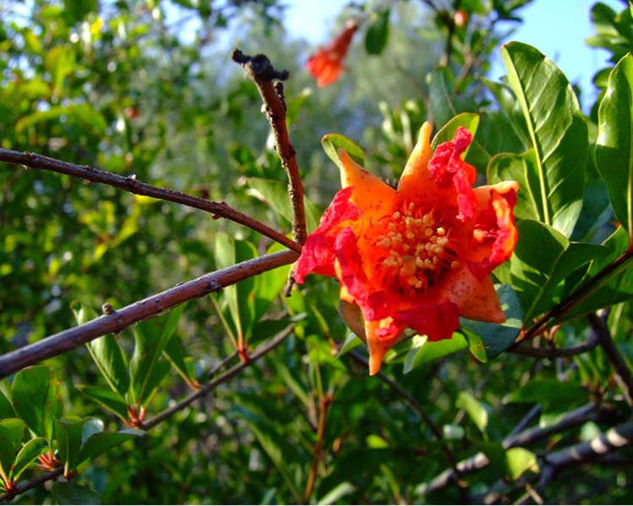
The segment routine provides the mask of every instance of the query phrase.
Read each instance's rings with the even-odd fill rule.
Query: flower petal
[[[430,142],[432,127],[429,122],[425,122],[420,129],[417,142],[410,155],[400,178],[398,185],[398,190],[406,194],[419,194],[421,188],[428,184],[429,178],[428,163],[432,156],[432,152]]]
[[[395,324],[391,318],[386,318],[382,320],[365,321],[365,330],[369,352],[369,374],[373,376],[379,372],[385,354],[392,346],[393,348],[404,328]]]
[[[351,187],[338,192],[320,220],[319,226],[308,237],[303,247],[301,255],[295,264],[293,277],[297,283],[301,284],[309,272],[334,277],[335,273],[334,264],[336,258],[335,251],[335,241],[338,230],[344,223],[358,218],[361,214],[359,209],[351,203],[350,198],[352,191]]]
[[[501,307],[497,293],[490,277],[486,277],[480,280],[475,277],[467,265],[463,265],[446,274],[437,295],[440,299],[445,299],[455,304],[459,310],[459,315],[470,319],[498,323],[503,323],[506,319]]]
[[[353,187],[353,192],[350,200],[364,213],[384,215],[390,213],[396,199],[396,191],[379,178],[371,174],[355,162],[352,159],[344,150],[341,149],[337,152],[342,163],[341,172],[341,182],[342,188]]]

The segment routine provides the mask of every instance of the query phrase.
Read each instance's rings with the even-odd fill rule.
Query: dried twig
[[[321,456],[321,451],[323,443],[323,439],[325,430],[325,426],[328,409],[332,402],[332,394],[326,394],[321,400],[319,404],[320,409],[319,414],[319,419],[317,427],[316,442],[313,451],[312,463],[308,477],[304,498],[305,503],[309,505],[314,488],[318,466]]]
[[[507,352],[538,358],[550,358],[568,357],[581,354],[593,350],[598,344],[598,339],[593,335],[587,342],[570,348],[536,348],[528,345],[516,344],[507,350]]]
[[[206,274],[198,278],[181,284],[115,311],[110,314],[105,314],[84,324],[66,330],[14,351],[0,356],[0,379],[25,367],[76,348],[102,335],[118,332],[136,322],[153,317],[170,308],[192,299],[201,297],[244,279],[295,261],[298,255],[294,252],[286,250],[246,261],[221,270]]]
[[[222,217],[244,225],[276,241],[297,252],[301,252],[301,246],[281,233],[258,221],[234,209],[225,203],[212,201],[169,189],[157,187],[138,180],[133,176],[126,177],[86,165],[79,165],[28,152],[21,152],[0,148],[0,161],[28,166],[34,169],[48,170],[84,179],[92,182],[104,184],[127,191],[134,194],[148,196],[158,199],[177,203],[202,210],[213,214],[214,218]]]
[[[289,181],[289,194],[293,212],[293,235],[296,242],[302,245],[305,241],[306,235],[306,223],[303,197],[304,197],[303,185],[296,160],[296,152],[290,140],[286,122],[286,106],[283,94],[283,86],[281,81],[288,78],[288,71],[276,71],[267,57],[263,53],[251,57],[242,53],[239,49],[235,49],[231,56],[234,61],[243,67],[247,76],[256,84],[264,105],[264,111],[274,133],[276,148],[282,164],[288,175]]]

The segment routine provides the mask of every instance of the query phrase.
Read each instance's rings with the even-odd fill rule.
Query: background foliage
[[[276,0],[209,2],[183,0],[0,1],[0,146],[91,166],[227,203],[280,230],[290,230],[291,213],[286,194],[286,176],[274,152],[256,89],[223,50],[233,44],[248,53],[265,52],[277,67],[291,70],[286,87],[288,122],[306,187],[309,231],[338,187],[338,174],[318,143],[324,134],[338,131],[365,148],[366,167],[390,181],[398,177],[423,121],[431,118],[443,141],[461,124],[477,132],[467,160],[478,169],[480,183],[516,179],[522,188],[516,210],[520,240],[513,259],[495,272],[508,321],[504,326],[465,321],[451,341],[427,344],[418,335],[390,352],[382,377],[369,378],[359,343],[338,314],[338,288],[333,280],[314,277],[284,298],[289,267],[274,270],[73,351],[24,370],[0,382],[0,478],[21,483],[43,474],[37,465],[62,466],[66,478],[29,489],[13,502],[106,503],[386,503],[484,501],[631,502],[631,450],[569,463],[547,476],[548,457],[630,420],[631,306],[633,275],[629,266],[611,273],[579,300],[577,290],[628,251],[632,227],[632,167],[633,27],[630,7],[618,13],[598,2],[590,11],[596,34],[587,42],[612,53],[611,64],[594,77],[601,94],[586,116],[566,78],[537,48],[509,41],[499,22],[520,23],[521,8],[530,0],[355,2],[342,11],[335,34],[349,16],[362,21],[340,82],[318,90],[302,67],[312,48],[284,31],[282,2]],[[116,308],[202,274],[281,248],[253,231],[194,210],[50,172],[0,164],[0,352],[4,353],[93,318],[105,302]],[[252,350],[286,328],[282,344],[204,397],[147,430],[133,421],[159,414],[218,374],[210,374],[244,342]],[[440,488],[433,479],[459,461],[480,453],[488,462],[478,471]],[[500,49],[508,77],[501,83],[488,80],[490,53]],[[530,426],[544,431],[539,438],[512,445],[508,439]],[[576,302],[537,330],[533,322],[572,299]],[[513,345],[521,328],[534,331],[525,344]]]

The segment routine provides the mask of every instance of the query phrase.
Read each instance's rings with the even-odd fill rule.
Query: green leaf
[[[460,113],[454,117],[438,131],[432,140],[431,145],[433,152],[435,152],[436,148],[442,143],[450,141],[453,139],[455,133],[459,127],[465,127],[475,137],[479,123],[479,115],[475,113]],[[465,158],[468,150],[465,150],[463,157]]]
[[[83,385],[78,385],[77,388],[80,392],[89,397],[103,407],[117,415],[124,421],[128,418],[127,405],[124,398],[119,394],[111,390],[97,386]]]
[[[480,336],[485,346],[486,356],[488,360],[492,359],[512,345],[515,341],[522,327],[522,319],[523,313],[519,299],[516,293],[511,286],[506,284],[499,287],[497,291],[502,308],[506,316],[506,321],[502,324],[491,323],[471,320],[460,318],[460,327],[464,331],[471,342],[469,332]]]
[[[85,504],[101,504],[100,495],[96,492],[86,487],[78,485],[74,482],[58,482],[53,483],[51,487],[51,496],[60,504],[84,505]]]
[[[45,366],[35,366],[24,369],[17,374],[13,382],[12,389],[13,404],[16,414],[23,419],[27,426],[37,435],[43,436],[50,441],[52,436],[53,418],[55,411],[56,399],[51,384],[51,370]]]
[[[335,503],[342,498],[349,494],[354,492],[357,488],[351,483],[347,481],[341,483],[336,486],[317,501],[317,504],[322,505],[330,505]]]
[[[365,38],[365,48],[368,54],[373,55],[378,55],[382,53],[386,46],[389,35],[389,25],[390,9],[386,9],[381,12],[377,13],[373,16],[370,24],[367,30]]]
[[[187,359],[184,347],[181,341],[178,337],[174,337],[168,342],[163,351],[163,354],[169,361],[176,370],[192,388],[197,388],[199,384],[194,375],[190,371],[187,365]]]
[[[91,356],[97,365],[101,373],[111,388],[116,392],[123,396],[127,393],[130,384],[129,379],[128,368],[122,351],[116,339],[113,335],[109,334],[86,344]]]
[[[154,369],[165,347],[172,337],[185,306],[180,305],[168,314],[158,318],[141,322],[134,327],[135,349],[130,364],[130,374],[132,382],[132,400],[136,404],[141,406],[170,368],[162,365],[156,374]]]
[[[0,470],[2,475],[9,477],[10,470],[16,458],[16,454],[21,445],[25,427],[24,421],[16,418],[9,418],[0,421]]]
[[[459,395],[456,402],[456,407],[465,410],[478,428],[483,433],[485,432],[488,422],[488,412],[487,407],[468,392],[462,391]]]
[[[616,216],[628,233],[629,237],[633,238],[633,58],[632,54],[626,54],[617,64],[609,76],[606,92],[600,104],[598,115],[598,138],[595,150],[596,165],[607,186],[611,202]]]
[[[462,329],[462,333],[468,342],[470,352],[479,362],[483,363],[487,363],[487,357],[486,352],[485,345],[482,338],[476,333],[470,331],[466,329]]]
[[[554,380],[534,380],[521,387],[520,387],[511,394],[509,398],[509,402],[516,402],[537,403],[541,405],[543,412],[566,410],[588,401],[589,392],[579,384]]]
[[[521,447],[515,447],[506,451],[506,464],[511,477],[513,480],[517,480],[525,471],[530,470],[538,473],[539,469],[536,456],[533,452]]]
[[[66,76],[74,70],[75,66],[75,51],[69,46],[57,46],[49,50],[45,56],[44,61],[45,67],[51,75],[54,93],[58,94],[62,92],[62,85]]]
[[[85,442],[81,448],[80,454],[78,458],[78,464],[95,459],[97,457],[111,448],[118,446],[133,438],[143,434],[142,431],[125,430],[120,432],[112,433],[100,432],[89,437]]]
[[[29,440],[19,451],[12,466],[10,478],[17,481],[21,475],[31,464],[34,461],[41,455],[48,446],[47,441],[43,438],[40,437]]]
[[[424,343],[422,346],[411,349],[407,354],[405,359],[403,372],[406,374],[425,363],[438,359],[447,355],[455,353],[464,349],[468,348],[468,343],[462,334],[454,333],[450,339],[429,342],[426,338],[422,338]]]
[[[341,149],[345,151],[357,164],[364,166],[364,151],[355,143],[343,135],[334,133],[332,134],[326,134],[321,141],[323,148],[328,157],[340,168],[342,168],[342,163],[339,157],[338,151]]]
[[[531,46],[513,41],[502,47],[502,57],[508,72],[508,80],[521,106],[526,121],[534,154],[538,191],[534,196],[534,204],[538,211],[539,220],[554,227],[567,237],[571,235],[582,206],[585,167],[588,147],[587,128],[582,118],[576,97],[564,74],[547,58]]]
[[[16,415],[10,401],[6,398],[2,392],[0,392],[0,419],[9,418],[15,417]]]
[[[79,458],[82,440],[82,433],[84,420],[76,416],[68,416],[55,420],[55,425],[57,441],[57,447],[60,460],[64,463],[64,474],[67,475],[79,465]]]
[[[633,270],[631,266],[631,259],[595,285],[594,291],[573,308],[567,315],[568,318],[586,313],[631,299],[633,295]],[[583,281],[577,285],[579,287],[595,276],[603,269],[617,259],[627,251],[630,244],[628,235],[625,229],[619,227],[612,235],[603,242],[603,246],[610,252],[606,255],[600,256],[591,263]]]

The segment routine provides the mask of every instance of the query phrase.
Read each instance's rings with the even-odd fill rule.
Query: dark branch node
[[[289,72],[286,70],[276,70],[272,65],[268,57],[263,54],[258,54],[254,56],[250,56],[245,54],[237,48],[232,51],[231,59],[243,67],[247,73],[258,79],[273,80],[286,80],[289,76]]]

